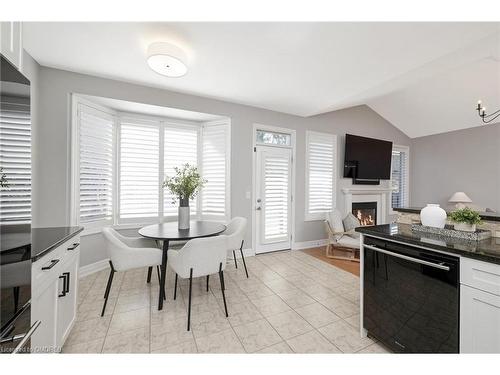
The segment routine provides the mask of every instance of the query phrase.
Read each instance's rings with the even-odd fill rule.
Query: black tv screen
[[[392,142],[348,134],[346,134],[344,166],[344,177],[372,180],[385,180],[390,179],[391,173]]]

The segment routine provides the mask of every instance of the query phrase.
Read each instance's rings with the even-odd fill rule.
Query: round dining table
[[[226,226],[220,223],[211,221],[190,221],[190,229],[179,229],[177,222],[160,223],[143,227],[139,230],[139,234],[144,237],[156,240],[163,241],[162,251],[163,250],[162,258],[160,284],[159,293],[158,310],[162,310],[165,296],[165,286],[169,244],[172,241],[183,241],[198,238],[217,236],[226,230]]]

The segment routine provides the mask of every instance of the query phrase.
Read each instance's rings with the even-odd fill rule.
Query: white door
[[[291,193],[292,151],[290,148],[267,146],[256,146],[256,179],[254,196],[256,197],[255,207],[256,211],[256,253],[261,253],[286,249],[291,249]]]

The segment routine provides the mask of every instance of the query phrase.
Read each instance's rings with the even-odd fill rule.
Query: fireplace
[[[361,226],[368,226],[377,224],[377,202],[352,202],[352,212],[355,217],[360,221]]]

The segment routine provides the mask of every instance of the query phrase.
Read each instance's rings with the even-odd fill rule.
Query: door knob
[[[261,207],[260,206],[255,209],[257,210],[261,210]]]

